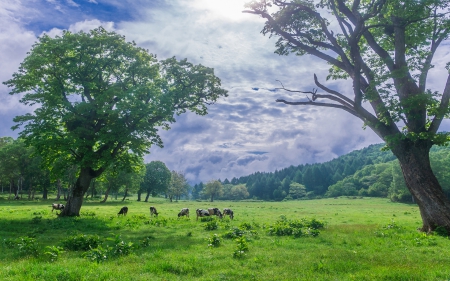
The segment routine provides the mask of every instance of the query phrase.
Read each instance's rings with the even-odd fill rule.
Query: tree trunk
[[[43,199],[46,200],[48,199],[48,190],[46,186],[44,186],[43,191]]]
[[[57,192],[56,201],[59,201],[61,196],[61,191],[62,187],[61,183],[61,179],[58,179],[57,182]]]
[[[148,190],[147,189],[146,199],[145,197],[145,202],[148,202],[149,197],[151,192]]]
[[[138,196],[137,201],[140,202],[141,201],[141,197],[142,191],[140,190],[139,189],[137,194]]]
[[[95,192],[95,182],[96,182],[94,178],[92,182],[91,198],[92,200],[94,198]]]
[[[210,202],[213,202],[213,197],[215,196],[211,195]]]
[[[108,183],[108,187],[105,192],[105,195],[104,199],[99,203],[105,203],[107,200],[111,187],[110,183],[109,185]]]
[[[128,188],[126,188],[124,194],[124,198],[123,196],[122,203],[124,201],[126,197],[128,192]]]
[[[60,216],[79,216],[81,207],[83,202],[84,195],[89,188],[91,181],[95,176],[93,171],[89,168],[81,168],[79,176],[73,188],[69,192],[68,199],[65,206],[63,210],[60,214]]]
[[[414,143],[406,140],[391,149],[399,160],[404,177],[406,185],[417,203],[419,207],[423,223],[421,230],[428,233],[435,230],[439,227],[445,228],[450,235],[450,202],[445,195],[440,185],[431,168],[429,156],[429,151],[432,145],[425,141],[418,141]]]

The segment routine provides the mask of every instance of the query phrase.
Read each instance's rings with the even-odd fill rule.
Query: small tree
[[[216,180],[214,180],[209,182],[204,186],[203,193],[210,198],[210,202],[213,202],[214,198],[214,197],[218,197],[222,195],[223,193],[223,186],[220,181]]]
[[[172,171],[171,173],[171,177],[169,186],[167,191],[167,195],[169,198],[171,203],[172,202],[174,198],[176,201],[180,199],[182,195],[187,195],[188,189],[189,186],[185,177],[183,173],[182,172]]]
[[[304,185],[294,182],[289,185],[289,195],[294,199],[302,198],[302,197],[306,196],[306,188]]]
[[[130,166],[146,153],[151,145],[163,145],[158,133],[158,128],[169,129],[169,125],[175,121],[174,115],[179,115],[189,110],[200,115],[207,115],[207,106],[215,102],[219,97],[226,96],[226,91],[220,88],[220,81],[214,74],[213,69],[200,65],[194,65],[184,60],[178,61],[174,57],[158,62],[153,54],[139,47],[133,42],[126,42],[124,37],[113,32],[108,32],[101,27],[88,32],[73,33],[65,31],[62,36],[51,37],[47,35],[41,36],[11,79],[3,83],[12,89],[11,94],[24,94],[21,102],[25,104],[36,104],[40,106],[31,114],[17,116],[14,120],[17,124],[14,129],[24,126],[21,136],[41,154],[46,162],[51,163],[61,156],[71,164],[79,165],[78,178],[70,193],[65,207],[61,214],[65,216],[79,216],[84,194],[88,190],[91,180],[101,175],[107,168],[118,160]]]

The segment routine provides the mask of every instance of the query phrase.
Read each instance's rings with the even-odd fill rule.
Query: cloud
[[[12,77],[34,42],[45,32],[51,36],[62,35],[62,30],[85,31],[102,26],[108,30],[117,32],[163,59],[175,56],[179,59],[187,58],[191,62],[214,68],[215,73],[221,80],[223,87],[229,91],[229,96],[210,106],[208,116],[198,116],[190,112],[177,116],[169,131],[159,130],[165,148],[152,147],[146,161],[159,160],[165,162],[169,169],[184,172],[191,183],[244,176],[259,171],[268,172],[294,165],[327,161],[356,149],[382,141],[370,130],[362,130],[362,121],[343,111],[304,106],[292,106],[274,102],[280,98],[296,101],[307,100],[305,94],[287,92],[280,89],[280,82],[288,89],[310,91],[316,87],[313,78],[314,73],[323,84],[350,97],[352,93],[351,81],[326,81],[329,65],[311,56],[281,56],[274,54],[276,38],[260,35],[265,20],[254,15],[243,13],[245,0],[176,0],[172,1],[116,0],[68,0],[58,1],[34,0],[23,6],[20,1],[4,0],[0,6],[0,78],[4,81]],[[8,89],[0,84],[0,117],[4,122],[0,129],[0,134],[16,136],[9,128],[15,115],[22,114],[33,109],[18,103],[20,96],[8,96]],[[442,91],[446,81],[445,63],[450,60],[450,53],[447,46],[436,53],[437,60],[429,76],[430,89]],[[442,128],[450,131],[450,121],[443,121]]]

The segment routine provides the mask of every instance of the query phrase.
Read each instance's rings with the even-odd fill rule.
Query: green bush
[[[269,235],[286,236],[293,236],[297,238],[305,235],[309,235],[314,237],[318,236],[320,232],[319,229],[322,229],[324,227],[324,223],[315,219],[307,220],[308,219],[294,220],[289,220],[284,216],[280,216],[279,220],[276,221],[274,225],[269,226]]]
[[[100,246],[96,247],[98,248],[90,248],[90,250],[84,253],[83,254],[82,256],[92,261],[95,261],[97,264],[106,260],[108,256],[109,249],[105,249]]]
[[[89,235],[79,234],[77,235],[71,236],[61,242],[62,245],[65,249],[75,251],[79,251],[83,250],[85,251],[90,249],[97,248],[100,244],[101,243],[100,239],[98,235]]]
[[[239,237],[235,240],[237,244],[237,248],[236,249],[233,253],[233,257],[236,258],[241,258],[245,256],[247,251],[249,250],[247,241],[245,237],[246,236],[243,236]]]
[[[216,230],[218,228],[218,224],[216,220],[214,220],[207,222],[205,225],[205,230]]]
[[[221,243],[219,236],[216,234],[212,234],[208,239],[208,247],[219,247]]]
[[[56,246],[47,246],[46,248],[46,252],[44,252],[44,255],[48,257],[48,259],[52,262],[56,261],[60,255],[60,254],[64,252],[62,247]]]
[[[38,245],[35,240],[34,238],[28,237],[20,237],[15,240],[15,248],[17,248],[22,255],[31,256],[38,256]]]

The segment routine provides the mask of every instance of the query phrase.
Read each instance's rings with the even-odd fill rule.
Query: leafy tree
[[[294,199],[302,198],[302,197],[306,196],[306,188],[304,185],[294,182],[290,184],[289,193],[290,197],[291,197]]]
[[[179,61],[171,58],[158,62],[154,55],[130,42],[126,42],[124,37],[113,32],[108,32],[101,27],[86,33],[82,32],[76,33],[65,31],[62,36],[52,38],[47,35],[40,37],[11,79],[3,83],[12,89],[11,94],[24,94],[21,102],[28,105],[40,105],[33,113],[15,117],[16,129],[23,126],[20,135],[42,155],[46,163],[52,163],[55,159],[62,157],[71,164],[79,165],[78,177],[63,211],[62,216],[79,216],[84,194],[88,190],[91,180],[99,176],[113,163],[119,161],[131,165],[146,153],[151,145],[163,145],[158,133],[158,128],[169,129],[169,125],[175,121],[174,115],[179,115],[189,110],[200,115],[207,115],[207,105],[214,103],[219,97],[228,95],[220,86],[220,81],[214,74],[213,69],[200,65],[194,65],[184,60]]]
[[[433,145],[445,145],[450,139],[448,132],[437,132],[442,121],[449,112],[450,88],[450,75],[442,92],[434,92],[427,88],[427,80],[437,49],[450,33],[450,15],[448,9],[449,2],[445,0],[413,1],[384,0],[364,1],[322,0],[316,5],[312,0],[258,0],[247,4],[248,13],[259,15],[267,20],[262,32],[278,38],[275,52],[281,55],[295,54],[300,56],[310,54],[330,64],[328,79],[353,81],[352,99],[349,94],[332,89],[321,83],[315,74],[314,79],[317,88],[310,91],[296,91],[280,86],[283,90],[305,93],[308,98],[304,100],[292,101],[278,98],[277,102],[293,105],[306,105],[341,109],[362,120],[365,126],[370,128],[379,136],[398,159],[403,173],[406,185],[418,204],[423,222],[422,231],[430,232],[441,226],[450,234],[450,202],[446,197],[430,166],[429,152]]]
[[[241,184],[232,186],[230,191],[230,195],[231,199],[236,200],[241,200],[249,197],[249,192],[248,192],[246,187],[245,184]]]
[[[204,187],[203,183],[201,181],[199,184],[195,184],[192,191],[192,195],[193,199],[197,199],[200,198],[200,194],[201,194]]]
[[[180,199],[182,195],[187,195],[188,193],[189,184],[188,184],[186,179],[183,173],[181,172],[172,171],[171,173],[171,177],[169,186],[167,192],[167,194],[171,202],[172,202],[174,198],[176,201]]]
[[[159,193],[165,193],[169,187],[172,175],[170,171],[163,162],[159,161],[153,161],[145,165],[145,174],[144,179],[141,183],[141,188],[139,189],[147,192],[145,202],[147,202],[150,195],[155,195]],[[138,197],[138,202],[140,199],[140,194]]]
[[[213,180],[213,181],[208,182],[205,186],[202,193],[210,198],[210,202],[213,202],[215,197],[218,197],[222,195],[223,193],[223,186],[221,182],[217,180]]]

